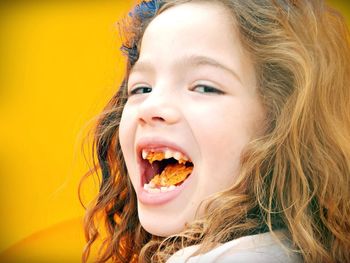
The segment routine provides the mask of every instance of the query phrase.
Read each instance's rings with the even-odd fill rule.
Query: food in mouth
[[[142,158],[146,167],[146,171],[145,176],[146,181],[143,187],[147,191],[153,193],[165,192],[173,190],[179,185],[181,185],[189,176],[192,172],[193,168],[193,164],[188,157],[181,153],[173,150],[165,149],[167,150],[142,150]]]

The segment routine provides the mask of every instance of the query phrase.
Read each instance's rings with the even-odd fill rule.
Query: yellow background
[[[80,252],[84,243],[80,221],[84,211],[78,200],[77,193],[78,184],[81,177],[88,168],[81,153],[81,144],[90,122],[101,110],[107,101],[116,90],[124,70],[122,58],[119,51],[120,43],[116,22],[122,18],[136,1],[75,1],[24,1],[15,3],[0,4],[0,146],[0,251],[5,251],[1,257],[21,258],[27,262],[35,262],[34,257],[53,258],[50,262],[66,262],[65,259],[70,258],[75,262],[79,262]],[[329,1],[345,15],[350,19],[350,5],[340,1]],[[92,183],[84,200],[88,200],[96,188]],[[22,256],[14,256],[19,250]]]

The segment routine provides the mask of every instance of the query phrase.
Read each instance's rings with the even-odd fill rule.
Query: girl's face
[[[138,198],[138,211],[140,222],[147,231],[155,235],[166,236],[177,233],[183,229],[186,223],[194,219],[196,211],[202,201],[210,195],[231,187],[239,171],[240,155],[249,141],[256,136],[264,118],[264,111],[259,100],[255,74],[252,63],[243,50],[233,19],[225,8],[219,4],[190,2],[173,7],[158,15],[149,25],[145,32],[142,42],[139,59],[131,71],[128,83],[129,98],[124,109],[120,126],[120,142],[130,178]],[[167,152],[168,156],[189,158],[188,167],[192,161],[193,170],[189,177],[177,187],[147,190],[143,184],[149,183],[155,173],[162,172],[156,161],[152,167],[148,161],[143,160],[142,150],[146,159],[146,152]]]

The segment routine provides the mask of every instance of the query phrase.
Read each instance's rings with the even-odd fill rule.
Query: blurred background
[[[91,1],[28,1],[1,1],[0,7],[0,181],[0,262],[38,262],[39,258],[46,262],[79,262],[84,240],[81,222],[84,210],[78,200],[78,184],[84,173],[89,169],[81,150],[81,144],[94,119],[116,90],[124,71],[124,59],[119,52],[120,38],[118,31],[118,22],[125,16],[136,1],[109,0]],[[349,24],[350,18],[350,1],[330,0],[328,2],[343,13]],[[83,201],[91,200],[97,188],[92,181],[84,189]]]

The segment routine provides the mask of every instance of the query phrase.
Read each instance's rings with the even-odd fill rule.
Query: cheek
[[[192,128],[197,145],[200,149],[201,157],[201,169],[200,174],[204,175],[201,181],[202,186],[205,192],[212,193],[219,191],[231,186],[234,182],[235,178],[239,172],[241,153],[252,138],[252,128],[256,123],[256,119],[253,112],[243,103],[224,104],[219,107],[210,107],[210,109],[202,109],[191,113],[197,118],[191,120],[194,124]]]
[[[207,149],[211,151],[215,151],[216,153],[225,152],[225,154],[231,153],[230,156],[238,150],[249,141],[252,133],[252,126],[255,121],[251,116],[253,113],[247,109],[240,103],[235,103],[224,103],[218,106],[216,105],[211,105],[211,107],[195,107],[192,111],[187,114],[189,123],[199,146],[199,147]]]
[[[120,122],[119,129],[119,138],[120,142],[123,152],[128,150],[132,150],[130,143],[133,141],[133,137],[134,131],[133,127],[135,127],[135,121],[134,123],[135,115],[135,111],[126,104],[123,110]]]
[[[127,141],[128,137],[125,135],[127,134],[126,132],[128,129],[129,124],[128,119],[125,114],[125,110],[124,109],[122,116],[121,121],[120,119],[119,132],[119,140],[124,157],[125,155],[125,151],[128,147],[127,145],[128,139]]]
[[[119,141],[122,151],[123,155],[128,171],[129,174],[133,174],[133,173],[130,168],[132,167],[132,163],[134,158],[134,150],[133,152],[134,146],[135,131],[134,127],[135,127],[133,115],[133,111],[132,111],[126,106],[125,106],[123,111],[122,116],[119,127]]]

